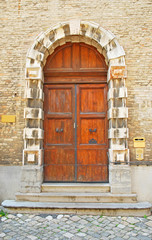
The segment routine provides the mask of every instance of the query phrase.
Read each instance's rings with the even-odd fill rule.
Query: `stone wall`
[[[152,104],[152,82],[151,78],[152,74],[151,61],[151,15],[152,5],[150,0],[127,0],[118,1],[114,0],[110,1],[104,0],[89,1],[83,0],[68,1],[63,0],[53,1],[40,0],[22,1],[20,0],[16,1],[10,0],[1,2],[0,19],[1,19],[0,32],[1,37],[0,42],[0,50],[1,54],[0,65],[0,80],[1,102],[0,115],[16,115],[16,122],[9,123],[0,121],[0,165],[21,165],[22,161],[23,139],[23,130],[25,125],[23,112],[26,105],[24,97],[25,83],[25,71],[26,55],[34,40],[40,33],[45,31],[55,24],[75,18],[95,22],[105,29],[110,31],[115,34],[121,46],[123,46],[126,54],[126,62],[128,74],[126,82],[126,86],[128,90],[128,96],[127,105],[129,109],[129,118],[128,122],[129,132],[129,145],[131,161],[135,161],[135,150],[133,147],[133,138],[139,136],[146,137],[146,146],[144,152],[144,161],[152,160],[152,146],[151,137],[152,133],[151,126]]]

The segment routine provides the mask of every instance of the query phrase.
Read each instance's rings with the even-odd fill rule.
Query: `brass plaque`
[[[14,123],[16,119],[16,116],[14,115],[2,115],[1,118],[1,122],[6,123]]]
[[[143,148],[137,148],[136,151],[136,159],[139,160],[143,160],[144,159],[143,156]]]
[[[133,139],[134,143],[134,147],[139,148],[144,148],[145,146],[145,138],[143,137],[137,137]]]

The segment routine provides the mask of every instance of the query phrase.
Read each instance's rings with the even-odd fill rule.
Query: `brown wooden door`
[[[44,89],[45,97],[44,112],[45,110],[44,129],[45,134],[44,149],[44,181],[70,182],[108,182],[108,169],[107,150],[108,146],[107,137],[107,105],[106,101],[107,97],[107,84],[60,84],[58,85],[46,85]]]

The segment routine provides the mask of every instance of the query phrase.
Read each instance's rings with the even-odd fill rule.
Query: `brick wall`
[[[129,145],[131,160],[135,160],[135,151],[133,147],[133,138],[137,136],[142,136],[146,138],[146,146],[144,154],[144,160],[152,160],[152,143],[151,139],[152,133],[152,84],[151,51],[151,15],[152,5],[150,0],[124,0],[120,1],[112,0],[98,0],[94,1],[78,0],[73,1],[67,0],[50,1],[44,0],[16,1],[11,0],[7,1],[1,1],[0,20],[1,20],[0,29],[0,50],[1,54],[0,63],[0,92],[1,102],[0,115],[16,115],[16,123],[4,123],[0,121],[0,158],[1,164],[21,164],[22,159],[23,139],[23,131],[24,125],[23,112],[25,105],[24,95],[25,79],[24,75],[26,55],[29,48],[33,44],[34,38],[55,24],[75,18],[79,18],[83,20],[93,21],[101,25],[104,29],[109,30],[115,34],[120,43],[124,48],[126,55],[126,62],[128,73],[128,77],[126,81],[126,85],[128,89],[128,96],[127,105],[129,109],[129,114],[128,125],[130,134],[129,141]]]

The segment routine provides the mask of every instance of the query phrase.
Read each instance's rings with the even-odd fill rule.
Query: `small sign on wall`
[[[139,160],[143,160],[144,159],[143,154],[143,148],[137,148],[136,151],[136,159]]]
[[[6,123],[14,123],[16,118],[16,116],[14,115],[2,115],[1,118],[1,122]]]

